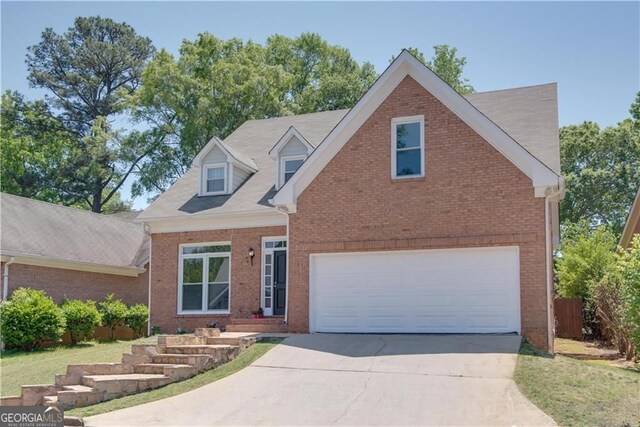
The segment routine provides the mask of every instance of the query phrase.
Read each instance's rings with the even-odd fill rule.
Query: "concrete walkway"
[[[521,337],[489,335],[349,335],[315,334],[291,336],[249,367],[229,377],[196,390],[163,400],[85,419],[86,426],[126,426],[301,425],[393,425],[414,426],[423,425],[491,426],[533,425],[538,426],[555,425],[554,421],[522,396],[512,379]]]

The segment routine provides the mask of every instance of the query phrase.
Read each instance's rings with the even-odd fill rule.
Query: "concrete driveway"
[[[501,425],[555,425],[554,421],[521,395],[512,379],[521,337],[493,335],[356,335],[315,334],[292,336],[244,370],[217,382],[175,397],[85,419],[86,426],[138,425],[144,426],[283,425],[456,425],[460,426]]]

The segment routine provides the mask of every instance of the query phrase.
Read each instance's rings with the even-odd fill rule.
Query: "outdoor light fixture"
[[[253,248],[251,246],[248,253],[251,261],[251,265],[253,265],[253,259],[255,255],[255,252]]]

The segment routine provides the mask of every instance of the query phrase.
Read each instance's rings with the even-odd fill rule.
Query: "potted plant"
[[[257,310],[252,312],[252,318],[255,319],[259,319],[264,318],[264,312],[262,308],[260,308]]]

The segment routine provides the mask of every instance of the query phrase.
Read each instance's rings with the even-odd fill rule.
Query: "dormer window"
[[[220,164],[216,165],[205,165],[206,186],[204,195],[211,195],[222,194],[226,193],[226,178],[227,174],[226,172],[227,168],[226,164]]]
[[[281,182],[283,186],[293,175],[299,168],[303,163],[306,157],[307,156],[296,156],[294,157],[286,157],[282,158],[282,162],[281,169],[282,173]]]

